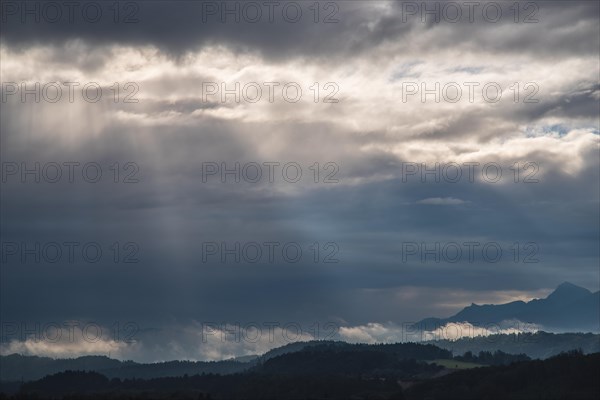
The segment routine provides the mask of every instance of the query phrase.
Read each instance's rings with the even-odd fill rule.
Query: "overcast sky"
[[[1,117],[1,277],[2,351],[47,355],[107,354],[144,361],[175,359],[216,359],[259,352],[289,341],[285,335],[264,341],[266,324],[303,329],[295,339],[324,338],[334,330],[343,340],[397,340],[401,324],[432,316],[445,317],[472,303],[497,303],[543,297],[565,280],[595,291],[599,289],[599,68],[600,28],[597,1],[504,2],[446,3],[385,1],[284,2],[271,3],[164,1],[110,2],[81,2],[77,8],[57,5],[3,1],[0,45],[2,92]],[[104,329],[102,340],[24,340],[23,333],[53,323],[63,326],[67,320],[98,324]],[[222,341],[213,325],[252,324],[264,327],[261,341]],[[135,335],[135,344],[122,338]]]

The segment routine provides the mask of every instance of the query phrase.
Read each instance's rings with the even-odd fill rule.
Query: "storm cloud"
[[[118,3],[118,14],[105,2],[80,2],[70,19],[69,8],[59,1],[60,20],[41,2],[2,2],[1,47],[2,101],[0,126],[2,247],[1,290],[2,352],[27,351],[37,354],[106,353],[147,361],[181,358],[214,359],[260,352],[288,341],[325,337],[313,327],[333,324],[338,339],[375,341],[401,337],[397,327],[430,316],[449,316],[473,302],[492,303],[543,296],[565,280],[598,291],[600,166],[598,151],[600,86],[598,80],[600,39],[597,2],[523,2],[516,15],[511,2],[480,2],[470,19],[467,5],[457,1],[462,13],[458,20],[442,2],[424,2],[344,1],[318,3],[318,15],[310,2],[256,3],[263,13],[257,22],[245,2],[155,1]],[[109,339],[86,349],[86,342],[28,344],[22,330],[67,321],[88,321],[104,327],[135,323],[136,344]],[[254,323],[303,331],[271,341],[214,341],[223,327]],[[202,341],[205,327],[211,326],[212,341]],[[98,5],[103,13],[93,21]]]

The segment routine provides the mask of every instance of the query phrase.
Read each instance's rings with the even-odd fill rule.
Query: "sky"
[[[1,278],[2,355],[14,352],[54,356],[100,354],[141,361],[182,359],[211,360],[258,353],[297,340],[330,339],[371,342],[405,340],[406,325],[426,317],[448,317],[466,306],[543,298],[565,280],[594,291],[600,289],[599,158],[600,43],[599,6],[596,1],[488,2],[321,1],[235,2],[174,0],[117,2],[2,2],[0,36]]]

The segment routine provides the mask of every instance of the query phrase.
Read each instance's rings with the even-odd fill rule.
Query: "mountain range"
[[[538,328],[546,331],[559,332],[600,332],[600,291],[594,292],[568,282],[563,282],[549,295],[543,299],[534,299],[528,302],[518,301],[497,305],[489,304],[482,305],[472,304],[451,317],[445,318],[426,318],[413,325],[414,328],[425,331],[432,331],[449,323],[460,323],[467,322],[475,326],[483,327],[495,324],[499,326],[516,326],[517,322],[534,325]]]
[[[482,351],[494,353],[499,351],[508,354],[520,354],[533,358],[547,358],[565,352],[578,349],[587,354],[600,352],[600,335],[579,333],[557,334],[542,332],[519,334],[494,335],[483,338],[466,338],[455,341],[438,341],[418,344],[414,343],[403,343],[374,345],[327,341],[296,342],[271,350],[264,355],[219,361],[173,361],[145,364],[129,361],[121,361],[102,356],[86,356],[70,359],[53,359],[48,357],[30,356],[15,354],[0,356],[0,382],[11,381],[15,382],[36,380],[45,376],[66,371],[92,371],[100,373],[110,379],[149,379],[190,375],[209,374],[228,375],[242,373],[260,368],[273,372],[282,371],[301,371],[310,364],[310,369],[315,370],[338,361],[339,354],[352,353],[352,357],[346,356],[341,364],[330,369],[336,371],[345,368],[355,354],[365,352],[394,354],[403,359],[419,359],[426,360],[451,358],[469,352],[478,353]],[[338,355],[329,359],[329,355],[335,352]]]

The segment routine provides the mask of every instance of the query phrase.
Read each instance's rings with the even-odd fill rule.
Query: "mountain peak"
[[[582,287],[573,284],[569,282],[562,282],[546,299],[553,299],[570,301],[591,294],[590,291]]]
[[[557,289],[562,288],[581,288],[581,287],[570,282],[564,281],[566,282],[564,282],[557,286]]]
[[[556,287],[554,291],[545,298],[533,300],[526,302],[520,300],[502,304],[491,304],[477,305],[473,303],[452,316],[445,318],[426,318],[413,325],[416,329],[425,330],[433,330],[450,322],[468,322],[476,326],[485,326],[490,323],[499,324],[512,321],[535,324],[548,330],[571,330],[599,332],[598,317],[600,310],[600,291],[593,293],[587,289],[568,282],[564,282]]]

